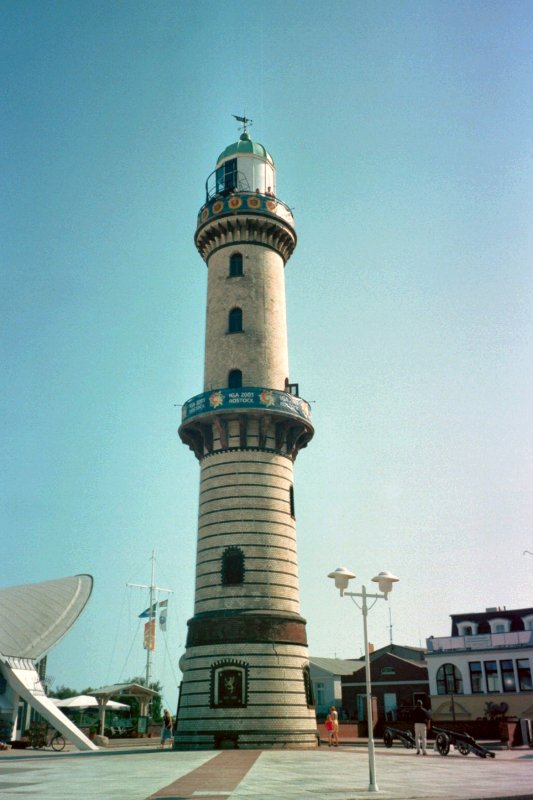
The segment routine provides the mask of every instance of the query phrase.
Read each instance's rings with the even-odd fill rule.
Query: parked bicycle
[[[29,739],[29,745],[35,749],[40,749],[49,747],[58,752],[64,750],[66,743],[65,738],[57,731],[49,731],[47,723],[34,722],[30,724]]]

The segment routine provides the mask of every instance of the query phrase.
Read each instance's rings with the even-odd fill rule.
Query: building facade
[[[452,631],[449,637],[432,637],[427,640],[427,658],[434,720],[510,717],[533,718],[533,608],[510,610],[503,608],[491,608],[483,612],[452,615]]]
[[[343,704],[342,687],[342,676],[352,675],[357,662],[343,659],[315,657],[311,656],[310,661],[310,670],[317,717],[321,718],[326,716],[331,706],[335,706],[339,713],[339,717],[343,719],[348,717]]]
[[[390,644],[370,654],[370,663],[372,696],[375,710],[373,716],[375,725],[384,721],[409,720],[417,700],[422,700],[425,708],[430,708],[428,671],[423,648]],[[351,720],[366,721],[366,688],[364,658],[353,664],[352,675],[342,677],[342,702]]]
[[[245,129],[239,141],[224,149],[206,183],[206,200],[199,213],[194,243],[208,268],[205,356],[203,392],[184,403],[179,435],[197,457],[201,471],[194,617],[189,621],[186,651],[180,663],[183,674],[174,744],[179,749],[226,747],[315,747],[316,727],[304,620],[300,614],[293,467],[298,452],[313,436],[309,406],[289,378],[284,268],[297,243],[292,212],[276,195],[276,172],[273,159],[263,146],[252,141]]]

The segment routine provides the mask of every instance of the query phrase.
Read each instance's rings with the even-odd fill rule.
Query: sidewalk
[[[496,752],[496,758],[480,759],[471,754],[465,757],[453,751],[445,758],[431,750],[425,758],[396,745],[390,749],[378,746],[376,750],[376,775],[380,791],[378,795],[368,793],[368,755],[366,746],[344,745],[338,748],[322,747],[316,750],[258,751],[245,750],[185,752],[160,751],[157,740],[148,740],[150,744],[133,748],[117,746],[95,753],[8,750],[0,754],[0,795],[3,800],[27,799],[46,800],[207,800],[288,800],[295,798],[314,800],[356,800],[375,796],[390,800],[478,800],[482,798],[533,800],[533,752],[530,748]]]

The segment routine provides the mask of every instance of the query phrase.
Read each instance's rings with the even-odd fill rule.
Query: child
[[[334,728],[333,722],[331,714],[327,714],[325,726],[328,734],[328,747],[331,747],[333,738]]]

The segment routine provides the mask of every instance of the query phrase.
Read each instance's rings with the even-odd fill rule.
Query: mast
[[[157,612],[157,592],[163,592],[171,595],[174,591],[166,588],[158,587],[155,583],[155,552],[153,549],[151,557],[151,577],[149,586],[145,584],[127,583],[128,587],[148,589],[149,593],[148,619],[149,631],[148,639],[145,645],[146,649],[146,661],[145,674],[146,686],[148,689],[152,678],[152,667],[153,653],[155,649],[155,620]]]

